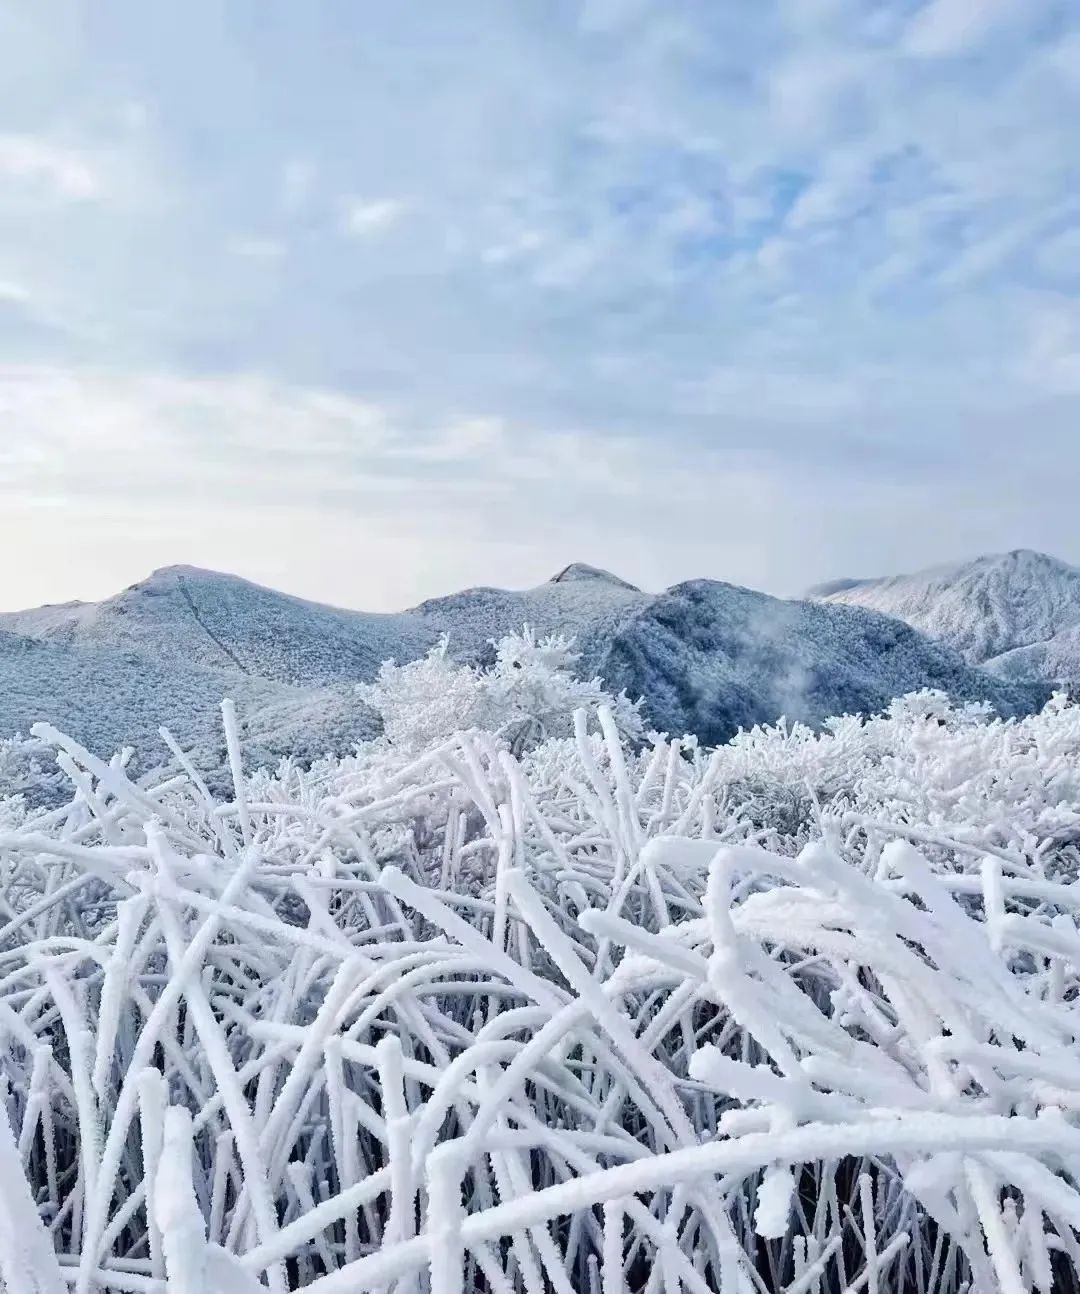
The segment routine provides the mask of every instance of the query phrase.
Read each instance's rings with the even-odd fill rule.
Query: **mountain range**
[[[101,603],[72,603],[0,615],[0,737],[27,730],[39,718],[53,722],[104,756],[130,744],[144,769],[168,762],[158,731],[163,724],[213,778],[225,768],[218,705],[225,694],[238,702],[246,756],[253,764],[343,751],[377,731],[377,719],[355,698],[354,683],[371,679],[384,659],[414,660],[447,634],[454,657],[479,664],[491,658],[491,640],[528,623],[539,635],[557,632],[575,637],[584,671],[645,700],[646,718],[660,731],[697,733],[707,743],[724,740],[739,728],[785,716],[816,723],[835,713],[878,710],[899,694],[925,687],[939,688],[962,700],[986,700],[1005,715],[1027,711],[1045,699],[1047,667],[1080,638],[1080,571],[1032,554],[985,560],[985,580],[966,567],[882,581],[841,581],[798,600],[784,600],[726,583],[698,579],[651,595],[607,572],[576,563],[534,590],[469,589],[393,615],[347,611],[282,594],[233,576],[187,567],[168,567]],[[1066,592],[1077,600],[1075,621],[1056,608]]]

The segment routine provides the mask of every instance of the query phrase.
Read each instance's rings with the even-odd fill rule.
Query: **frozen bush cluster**
[[[907,823],[912,837],[933,845],[935,836],[1006,850],[1017,859],[1080,841],[1080,708],[1059,694],[1039,713],[1002,722],[981,704],[955,705],[941,692],[926,691],[899,698],[879,717],[845,716],[827,720],[821,732],[784,723],[743,732],[714,754],[719,776],[745,808],[771,832],[778,847],[784,848],[784,835],[803,843],[817,830],[817,811]]]
[[[45,743],[35,739],[18,735],[0,740],[0,824],[8,824],[24,816],[28,809],[64,798],[70,784],[62,768],[57,766],[54,750]]]
[[[496,658],[489,670],[451,660],[447,635],[423,657],[402,666],[390,660],[382,665],[374,683],[357,686],[358,696],[381,716],[386,744],[404,752],[417,752],[462,730],[478,727],[505,739],[515,755],[540,742],[572,733],[575,711],[607,703],[624,737],[637,738],[644,732],[638,705],[623,695],[609,696],[599,679],[581,680],[572,671],[579,658],[570,640],[554,634],[539,641],[527,625],[521,633],[510,634],[493,644]]]
[[[538,726],[522,734],[523,705],[475,710],[475,677],[442,708],[412,709],[403,671],[386,670],[377,685],[387,733],[346,760],[245,775],[232,706],[223,724],[235,789],[219,801],[177,746],[175,776],[140,783],[47,726],[36,729],[71,781],[70,800],[57,810],[0,814],[0,1289],[7,1294],[253,1294],[257,1290],[413,1294],[641,1294],[1040,1291],[1075,1288],[1080,1264],[1079,887],[1080,711],[1060,700],[1029,720],[1001,722],[928,693],[902,700],[879,719],[836,719],[821,735],[780,724],[707,752],[692,739],[642,741],[624,709],[590,693],[568,711],[545,683]],[[409,676],[441,693],[455,671],[436,655]]]

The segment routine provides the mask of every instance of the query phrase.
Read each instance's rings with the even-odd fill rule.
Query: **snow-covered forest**
[[[0,800],[0,1288],[7,1294],[254,1294],[254,1290],[423,1294],[704,1294],[1073,1290],[1080,1270],[1080,931],[1080,708],[1059,695],[1038,714],[1006,720],[930,691],[903,697],[878,717],[839,717],[817,732],[783,723],[742,733],[720,749],[647,731],[639,706],[575,675],[569,642],[506,637],[486,670],[454,661],[442,644],[406,666],[387,665],[361,692],[384,726],[348,758],[247,768],[234,706],[222,708],[233,789],[223,800],[167,732],[173,772],[140,780],[122,751],[107,763],[48,725],[0,751],[38,794]]]

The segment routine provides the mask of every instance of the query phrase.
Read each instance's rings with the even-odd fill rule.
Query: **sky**
[[[576,559],[606,567],[649,589],[706,576],[791,595],[825,578],[886,573],[991,551],[1032,546],[1080,564],[1080,8],[1068,0],[422,0],[410,5],[357,0],[185,0],[185,4],[0,0],[0,609],[111,594],[167,564],[204,565],[340,605],[390,610],[467,585],[533,586]]]

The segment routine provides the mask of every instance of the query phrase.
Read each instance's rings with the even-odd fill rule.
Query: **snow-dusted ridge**
[[[156,659],[239,672],[292,685],[325,685],[370,675],[383,660],[397,652],[422,653],[434,634],[409,616],[347,611],[278,592],[239,577],[186,566],[169,566],[100,603],[78,603],[0,615],[0,628],[76,647],[118,648],[144,653]]]
[[[896,617],[958,650],[971,663],[985,666],[1011,678],[1047,678],[1080,683],[1080,569],[1048,555],[1024,548],[905,575],[835,582],[813,589],[809,595],[826,601],[870,608]]]
[[[606,570],[583,563],[572,563],[564,568],[554,576],[550,582],[554,584],[578,581],[598,581],[622,588],[634,593],[640,593],[640,589],[626,581]]]

